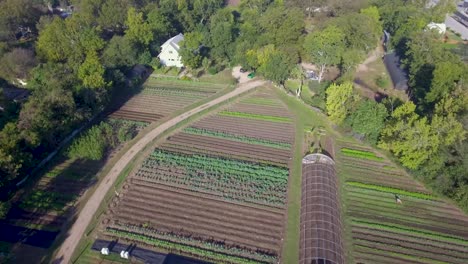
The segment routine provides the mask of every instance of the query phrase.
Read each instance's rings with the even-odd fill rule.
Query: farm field
[[[13,199],[11,208],[5,218],[0,220],[0,228],[4,231],[0,241],[13,249],[10,255],[14,255],[14,261],[22,262],[21,256],[23,251],[37,251],[40,256],[48,255],[48,250],[53,247],[61,231],[68,223],[70,217],[79,206],[79,198],[85,195],[86,191],[99,181],[99,174],[108,160],[118,155],[124,144],[117,144],[102,161],[97,161],[68,158],[64,150],[50,164],[24,192]],[[122,127],[131,127],[132,135],[126,135],[126,141],[131,139],[153,122],[187,108],[202,100],[226,89],[227,85],[223,84],[197,83],[177,81],[162,81],[151,79],[144,85],[141,93],[133,97],[102,120],[111,126],[116,136]]]
[[[161,142],[128,177],[119,195],[113,198],[108,210],[103,217],[98,235],[100,239],[124,241],[152,247],[157,251],[170,252],[213,262],[238,263],[277,263],[281,257],[282,241],[284,234],[289,171],[294,143],[295,123],[293,116],[274,91],[263,88],[214,114],[203,118]]]
[[[114,109],[110,114],[111,118],[144,122],[152,123],[172,114],[176,111],[181,110],[195,103],[214,95],[228,87],[223,84],[219,84],[200,82],[181,81],[176,79],[172,80],[166,80],[150,77],[144,85],[139,93],[133,96],[122,105],[116,105],[117,109]]]
[[[338,141],[337,156],[339,169],[344,190],[344,198],[346,205],[343,217],[346,221],[347,236],[351,238],[347,246],[352,253],[354,263],[468,263],[468,216],[456,207],[433,194],[410,176],[390,162],[385,160],[368,147],[345,141]],[[397,204],[395,194],[401,199],[402,203]]]

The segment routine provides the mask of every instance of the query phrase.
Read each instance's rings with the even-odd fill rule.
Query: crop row
[[[385,160],[381,157],[377,157],[375,153],[368,151],[359,150],[346,148],[341,148],[341,153],[346,156],[354,157],[355,158],[359,158],[377,161],[380,161]]]
[[[291,119],[287,117],[283,117],[267,115],[255,114],[242,112],[228,111],[223,111],[219,113],[219,115],[224,116],[236,117],[256,120],[260,120],[273,122],[282,123],[290,123]]]
[[[125,119],[110,118],[106,121],[110,124],[115,128],[115,127],[128,126],[133,126],[133,125],[139,128],[140,129],[144,128],[149,124],[148,122],[140,121],[129,120]]]
[[[412,234],[421,236],[433,239],[459,244],[466,246],[468,246],[468,240],[464,239],[464,238],[433,232],[426,230],[414,228],[407,228],[409,227],[391,223],[377,223],[366,220],[354,218],[351,223],[356,226],[375,229],[392,232],[403,234]]]
[[[241,103],[252,104],[260,105],[273,106],[280,106],[281,104],[282,103],[277,100],[273,99],[262,98],[256,97],[249,97],[249,98],[242,100]]]
[[[154,182],[184,186],[194,191],[206,192],[223,197],[225,199],[231,201],[237,201],[248,202],[273,206],[283,206],[286,198],[286,186],[275,186],[271,187],[249,184],[240,185],[236,182],[228,182],[224,183],[208,181],[209,180],[201,181],[188,176],[181,179],[172,175],[159,172],[156,175],[154,174],[149,175],[139,171],[135,176],[150,182]]]
[[[201,98],[205,97],[210,94],[209,92],[205,92],[196,90],[183,89],[163,88],[158,87],[156,88],[151,88],[147,87],[141,91],[142,94],[154,95],[171,96],[175,96],[180,97],[178,96],[185,97],[197,97]]]
[[[249,264],[255,264],[260,262],[244,258],[233,256],[212,251],[192,246],[185,245],[164,240],[157,238],[134,233],[132,232],[113,229],[108,229],[107,232],[115,235],[119,237],[140,241],[146,244],[161,248],[166,250],[173,251],[178,251],[186,253],[206,259],[212,260],[216,260],[222,262],[234,263]]]
[[[230,175],[239,177],[243,176],[245,181],[249,181],[258,178],[280,183],[287,183],[289,173],[287,169],[269,165],[243,161],[233,160],[229,159],[196,154],[194,155],[185,155],[157,149],[146,160],[144,164],[148,164],[152,162],[156,162],[156,164],[165,164],[175,166],[180,166],[190,170],[199,170],[223,175]]]
[[[413,192],[390,187],[377,185],[362,183],[360,182],[348,181],[347,180],[346,185],[359,188],[371,190],[388,193],[403,195],[416,198],[430,200],[437,200],[437,198],[433,195],[416,192]]]
[[[126,224],[120,224],[107,228],[108,232],[110,230],[125,231],[137,234],[143,234],[150,237],[172,242],[189,246],[193,246],[212,251],[228,255],[239,256],[250,259],[265,262],[275,262],[276,256],[268,252],[254,251],[251,249],[228,245],[223,241],[216,241],[211,239],[208,241],[203,238],[199,238],[191,234],[185,235],[172,232],[164,232],[159,230]]]
[[[185,133],[198,135],[214,137],[219,138],[251,144],[264,146],[281,149],[286,149],[286,150],[291,148],[291,144],[286,142],[279,142],[258,138],[250,137],[239,135],[231,134],[219,131],[216,131],[191,127],[184,129]]]
[[[136,176],[150,181],[183,185],[195,190],[203,190],[212,192],[227,199],[247,202],[264,203],[270,205],[276,205],[283,206],[286,198],[288,170],[284,169],[262,164],[256,164],[225,159],[215,158],[199,155],[194,155],[190,156],[157,150],[143,164]]]

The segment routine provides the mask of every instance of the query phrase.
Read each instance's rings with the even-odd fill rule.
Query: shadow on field
[[[46,263],[52,252],[61,245],[68,235],[68,231],[77,219],[77,199],[83,195],[88,189],[97,183],[96,175],[104,167],[108,157],[100,161],[84,160],[78,160],[70,161],[63,152],[53,159],[42,169],[30,178],[26,184],[11,201],[11,207],[6,215],[0,222],[0,242],[5,242],[12,245],[11,255],[16,258],[15,263]],[[135,67],[130,73],[127,79],[126,87],[119,87],[113,95],[110,103],[95,121],[89,125],[98,122],[123,105],[134,95],[140,92],[143,84],[151,74],[151,70],[147,68]],[[38,249],[33,261],[29,258],[21,258]]]
[[[53,165],[49,167],[35,177],[30,179],[31,183],[26,187],[25,192],[12,202],[12,206],[4,219],[0,223],[0,241],[6,242],[13,245],[11,253],[15,258],[15,263],[39,263],[55,248],[61,244],[66,236],[66,232],[75,220],[77,201],[90,187],[96,184],[97,180],[96,175],[103,165],[104,161],[79,160],[69,161],[64,155],[52,161]],[[23,257],[36,248],[44,249],[35,253],[34,258],[37,262]]]
[[[135,258],[146,263],[159,264],[211,264],[208,262],[202,261],[171,253],[167,254],[159,253],[148,249],[140,248],[135,244],[129,244],[119,243],[118,240],[109,241],[105,240],[101,240],[97,239],[92,246],[92,250],[100,252],[102,248],[108,248],[111,254],[115,254],[119,255],[121,251],[128,251],[131,258]]]

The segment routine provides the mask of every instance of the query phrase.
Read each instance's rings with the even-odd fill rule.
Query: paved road
[[[77,219],[69,231],[68,236],[65,240],[55,258],[54,263],[70,263],[71,257],[79,242],[105,196],[113,185],[118,176],[132,159],[147,145],[157,137],[170,128],[182,121],[210,107],[221,103],[254,88],[267,83],[261,79],[253,81],[241,84],[234,90],[207,103],[181,114],[162,124],[149,132],[134,145],[118,160],[110,171],[101,182],[80,213]]]
[[[453,17],[449,16],[447,16],[445,22],[446,26],[450,28],[454,31],[460,34],[461,34],[462,39],[468,40],[468,28],[459,22],[454,19]]]

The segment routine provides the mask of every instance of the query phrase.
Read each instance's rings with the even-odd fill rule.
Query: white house
[[[447,28],[445,23],[436,23],[432,22],[428,24],[427,27],[430,30],[435,30],[439,33],[441,34],[445,34]]]
[[[184,38],[183,34],[181,33],[171,38],[164,43],[161,47],[161,51],[157,58],[159,58],[162,65],[167,66],[174,66],[180,68],[184,66],[181,61],[181,57],[179,55],[179,48],[180,50],[179,42],[183,40]]]

